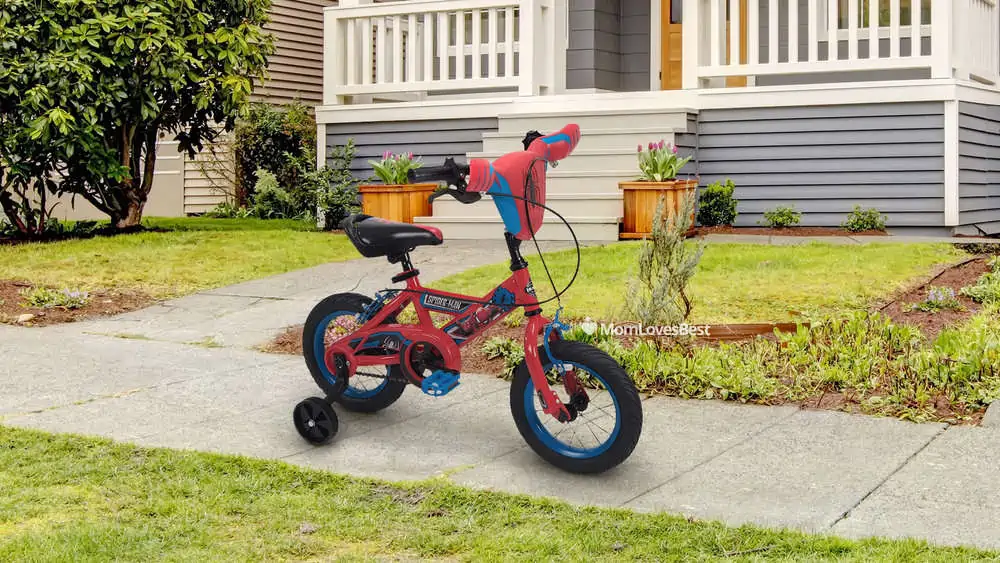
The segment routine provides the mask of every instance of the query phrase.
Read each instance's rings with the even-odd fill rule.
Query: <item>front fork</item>
[[[538,352],[538,343],[540,336],[550,359],[560,372],[564,372],[559,359],[553,357],[549,349],[549,341],[561,339],[561,329],[565,327],[559,320],[558,311],[555,319],[551,321],[543,316],[539,313],[529,317],[524,341],[525,359],[535,390],[539,395],[544,407],[543,412],[555,418],[561,422],[568,422],[575,418],[571,412],[552,389],[549,383]],[[562,373],[567,388],[576,387],[575,375]]]

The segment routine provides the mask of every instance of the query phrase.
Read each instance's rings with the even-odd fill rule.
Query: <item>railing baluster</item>
[[[729,0],[729,13],[728,54],[727,63],[732,66],[741,64],[740,55],[740,24],[741,20],[740,5],[740,0]]]
[[[356,28],[357,20],[353,19],[346,19],[344,22],[346,26],[346,47],[345,52],[346,56],[343,63],[346,67],[346,85],[352,85],[357,84],[357,63],[358,59],[357,52],[358,47],[357,43]]]
[[[827,23],[828,47],[828,61],[834,61],[839,59],[839,4],[838,0],[828,0],[828,19]]]
[[[922,56],[922,4],[921,0],[911,0],[911,25],[912,29],[911,38],[911,56]]]
[[[438,30],[438,59],[439,76],[438,80],[444,81],[450,79],[449,63],[450,53],[449,55],[450,45],[450,15],[446,12],[439,12],[437,24]]]
[[[889,37],[890,55],[891,58],[898,58],[900,55],[900,45],[901,41],[900,24],[901,13],[900,4],[900,0],[890,0],[890,33]]]
[[[777,64],[779,60],[780,43],[779,42],[779,2],[776,0],[768,0],[768,51],[769,55],[768,59],[770,64]]]
[[[481,57],[482,29],[482,17],[481,10],[477,9],[472,11],[472,51],[471,49],[472,63],[471,68],[472,74],[472,78],[477,79],[482,79]]]
[[[760,46],[759,35],[760,31],[759,18],[760,11],[759,0],[748,0],[748,17],[747,62],[752,65],[757,65],[760,61]]]
[[[720,5],[723,0],[710,0],[710,48],[709,50],[711,66],[722,66],[721,47],[721,31],[724,27],[725,23],[724,18],[724,12],[720,9]]]
[[[505,67],[505,78],[510,78],[514,76],[514,9],[511,7],[505,8],[504,16],[505,32],[504,37]]]
[[[488,11],[488,56],[487,62],[488,70],[487,74],[489,78],[496,78],[498,75],[498,64],[499,64],[497,52],[498,34],[498,20],[496,8],[490,8]]]
[[[362,38],[364,42],[363,48],[364,50],[364,66],[361,70],[362,78],[362,83],[366,85],[373,84],[375,64],[374,59],[375,53],[373,39],[373,22],[371,18],[359,18],[358,21],[362,28]]]
[[[788,62],[794,63],[799,61],[799,5],[798,0],[789,0],[788,5]]]
[[[858,3],[862,0],[848,0],[848,12],[847,16],[848,24],[848,60],[858,60],[858,52],[859,8]]]
[[[425,13],[422,18],[423,22],[422,32],[423,38],[423,56],[421,68],[421,81],[425,82],[429,82],[433,81],[434,67],[434,48],[435,28],[434,24],[436,15],[433,13]]]
[[[868,0],[869,4],[868,20],[869,46],[869,59],[880,59],[880,4],[881,0]]]
[[[819,25],[819,7],[817,2],[809,2],[807,11],[808,25],[807,31],[808,35],[808,62],[819,62],[818,48],[819,46],[818,29]]]
[[[393,82],[398,83],[402,82],[405,52],[403,48],[402,39],[402,19],[399,15],[392,18],[392,31],[393,43],[392,47],[387,54],[392,55],[383,60],[391,61],[392,65]]]
[[[416,37],[418,33],[418,29],[416,15],[411,13],[407,17],[406,42],[405,56],[407,67],[405,82],[416,82],[418,56],[416,52]]]
[[[466,37],[465,33],[466,29],[465,23],[466,15],[466,11],[460,10],[456,12],[456,30],[455,35],[456,39],[455,46],[456,57],[455,58],[456,74],[455,78],[458,80],[464,80],[466,76],[465,53]]]
[[[391,55],[387,52],[386,43],[386,21],[384,17],[378,17],[376,20],[376,35],[375,60],[376,83],[381,84],[387,82],[386,71],[387,62],[391,60]]]

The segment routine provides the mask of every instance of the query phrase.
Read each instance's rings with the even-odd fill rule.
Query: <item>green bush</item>
[[[294,197],[286,190],[280,186],[275,175],[267,170],[261,169],[256,172],[257,181],[255,187],[254,203],[252,210],[254,216],[264,219],[294,219],[299,217],[302,213],[297,207]]]
[[[654,217],[651,238],[643,241],[639,254],[637,275],[630,279],[624,301],[625,311],[636,321],[648,326],[675,326],[685,321],[691,314],[692,304],[687,294],[687,286],[695,272],[704,250],[704,245],[686,243],[686,234],[690,227],[695,201],[694,196],[686,196],[683,201],[680,209],[671,222],[666,212],[665,199],[661,197]]]
[[[876,209],[872,208],[863,211],[860,205],[856,205],[853,211],[848,215],[847,219],[841,226],[846,230],[852,232],[875,231],[885,231],[887,218]]]
[[[762,224],[774,228],[787,228],[799,224],[801,220],[802,214],[794,209],[794,206],[779,206],[773,210],[765,211]]]
[[[725,183],[715,182],[703,190],[700,196],[697,220],[703,226],[713,226],[732,225],[738,214],[737,209],[738,200],[733,197],[735,184],[728,178]]]
[[[968,287],[962,288],[961,294],[967,296],[977,303],[988,304],[1000,304],[1000,258],[994,258],[991,262],[991,271],[981,276],[974,285]]]
[[[91,300],[88,292],[79,290],[71,291],[67,289],[60,290],[56,290],[39,287],[22,291],[21,294],[24,300],[24,306],[29,307],[48,309],[53,308],[76,309],[83,307]]]
[[[347,145],[334,147],[328,157],[326,166],[308,176],[305,181],[317,191],[317,204],[322,214],[324,231],[338,228],[341,221],[350,214],[360,210],[358,186],[358,181],[352,174],[351,165],[355,157],[356,151],[353,139],[349,139]]]

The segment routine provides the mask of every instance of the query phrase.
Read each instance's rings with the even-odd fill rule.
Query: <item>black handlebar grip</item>
[[[434,167],[424,167],[411,170],[407,173],[410,181],[415,183],[428,182],[451,181],[455,176],[455,172],[454,168],[446,166],[438,166]]]

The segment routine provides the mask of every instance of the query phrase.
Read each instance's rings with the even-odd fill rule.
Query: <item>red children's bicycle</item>
[[[580,140],[580,129],[572,124],[547,137],[532,131],[524,139],[525,150],[508,154],[492,162],[475,158],[466,166],[447,159],[443,166],[418,169],[411,174],[416,181],[446,183],[431,199],[447,194],[466,204],[480,200],[482,192],[491,196],[503,220],[512,275],[483,298],[424,288],[408,254],[419,246],[441,245],[444,239],[437,228],[388,221],[357,213],[342,222],[346,234],[364,257],[384,257],[403,268],[391,281],[405,284],[405,288],[382,290],[373,298],[348,292],[327,297],[312,310],[303,329],[303,351],[308,368],[327,398],[312,397],[297,404],[292,417],[301,437],[316,445],[329,442],[338,431],[338,419],[330,404],[335,401],[348,410],[372,413],[392,405],[410,383],[431,396],[444,396],[459,386],[462,363],[460,349],[517,308],[522,306],[526,320],[523,361],[514,372],[509,405],[519,432],[534,451],[553,465],[573,473],[596,473],[610,469],[627,459],[637,444],[642,428],[642,407],[636,387],[622,367],[606,353],[587,344],[563,339],[564,324],[559,321],[561,306],[551,321],[542,315],[541,304],[558,298],[572,283],[547,300],[539,302],[520,246],[523,240],[534,239],[547,209],[566,221],[545,205],[545,175],[547,168],[570,154]],[[411,305],[419,322],[401,325],[396,317]],[[431,319],[431,311],[453,318],[439,329]]]

